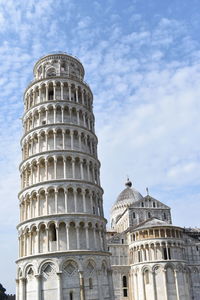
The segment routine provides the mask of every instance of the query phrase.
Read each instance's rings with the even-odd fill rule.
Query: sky
[[[111,208],[118,195],[124,188],[124,184],[128,175],[137,190],[146,196],[146,187],[149,187],[150,195],[171,207],[174,224],[187,227],[200,227],[199,213],[200,209],[200,145],[199,141],[200,125],[200,0],[194,0],[78,0],[0,0],[0,144],[0,199],[1,203],[0,216],[0,254],[1,260],[0,281],[10,294],[15,292],[15,261],[17,257],[17,235],[16,226],[19,221],[18,194],[20,187],[18,166],[21,160],[19,139],[22,135],[23,93],[27,85],[33,78],[32,70],[35,62],[42,56],[57,51],[63,51],[78,57],[85,67],[85,80],[89,83],[94,95],[94,110],[96,122],[96,133],[99,139],[98,152],[101,163],[101,183],[104,190],[104,211],[107,219]]]

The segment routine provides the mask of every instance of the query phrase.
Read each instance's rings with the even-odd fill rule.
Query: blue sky
[[[10,293],[15,291],[15,260],[17,256],[17,232],[15,227],[18,222],[18,206],[19,178],[18,167],[21,157],[19,139],[22,134],[21,117],[23,113],[23,91],[32,77],[32,69],[34,64],[40,57],[53,51],[64,51],[79,57],[85,68],[86,74],[85,79],[89,83],[94,94],[94,110],[96,118],[96,130],[99,140],[98,152],[102,164],[101,171],[101,182],[104,189],[104,208],[106,217],[108,217],[110,208],[121,190],[128,174],[134,186],[145,196],[145,188],[149,186],[150,194],[171,207],[174,225],[199,227],[200,193],[200,145],[199,141],[200,125],[199,119],[200,105],[200,0],[134,0],[130,1],[106,0],[93,1],[85,0],[32,0],[26,1],[0,0],[0,99],[1,103],[0,116],[0,195],[1,203],[0,218],[1,222],[0,233],[1,245],[0,249],[1,263],[0,281]]]

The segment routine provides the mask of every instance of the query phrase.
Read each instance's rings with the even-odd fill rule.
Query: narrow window
[[[123,297],[127,297],[128,295],[127,289],[123,289]]]
[[[73,300],[73,292],[70,292],[69,297],[70,295],[70,300]]]
[[[166,213],[163,214],[163,219],[166,220],[167,218],[166,217]]]
[[[127,283],[127,278],[128,277],[124,276],[122,278],[123,294],[123,297],[127,297],[128,296]]]
[[[148,218],[151,218],[151,214],[152,213],[148,212]]]
[[[138,262],[141,262],[141,258],[140,251],[138,251]]]
[[[164,260],[167,260],[167,249],[166,248],[167,247],[163,248],[163,252]]]
[[[168,258],[171,259],[171,250],[172,249],[168,248]]]
[[[147,259],[146,250],[144,248],[144,259],[146,262]]]
[[[122,244],[124,244],[124,239],[121,240]]]
[[[123,282],[123,287],[127,287],[127,280],[126,276],[123,276],[122,280]]]
[[[93,289],[93,287],[92,278],[89,278],[89,289]]]
[[[198,245],[197,247],[196,245],[196,250],[199,251]]]
[[[50,89],[49,94],[49,100],[53,100],[53,90],[51,91]]]
[[[156,205],[155,202],[153,202],[153,206],[155,209]]]
[[[142,201],[141,206],[144,207],[144,202],[143,203]]]
[[[135,212],[133,212],[133,218],[136,218]]]

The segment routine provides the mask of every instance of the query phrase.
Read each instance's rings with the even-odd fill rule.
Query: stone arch
[[[56,71],[55,67],[51,66],[49,66],[46,70],[46,77],[52,77],[56,76]],[[51,100],[50,98],[49,100]]]
[[[103,299],[104,299],[108,298],[109,300],[110,294],[109,287],[108,270],[108,266],[106,261],[104,259],[101,264],[101,280],[103,288],[103,292],[102,290],[103,295]]]
[[[62,251],[66,250],[67,248],[67,243],[66,228],[66,223],[63,221],[61,221],[58,225],[59,244],[58,247],[59,245],[59,250]]]
[[[167,288],[168,296],[169,300],[173,300],[176,296],[176,289],[175,276],[174,272],[175,274],[175,267],[172,263],[168,263],[165,265],[166,277]]]
[[[67,204],[68,205],[67,210],[69,212],[75,212],[75,203],[74,199],[75,201],[74,195],[74,191],[72,187],[69,187],[67,190],[68,193],[67,194],[68,199]]]
[[[73,293],[74,299],[80,299],[80,289],[79,278],[78,265],[75,260],[70,259],[65,262],[64,263],[62,267],[63,288],[63,298],[65,299],[69,299],[70,293]]]
[[[72,250],[78,249],[77,248],[77,237],[76,226],[75,221],[74,223],[73,221],[69,223],[69,229],[68,227],[69,235],[69,249]]]
[[[40,268],[41,272],[41,289],[42,299],[44,300],[48,300],[52,297],[56,300],[58,296],[58,292],[57,288],[58,284],[57,272],[57,268],[55,264],[54,263],[50,261],[45,261]],[[51,286],[51,289],[49,289],[49,286]]]
[[[48,243],[47,238],[47,232],[46,225],[43,223],[42,223],[38,226],[39,228],[39,253],[43,253],[47,251],[47,247]]]
[[[23,273],[21,268],[19,267],[17,271],[17,278],[19,278],[23,276]]]
[[[153,266],[153,269],[155,281],[155,290],[157,295],[159,295],[159,300],[165,300],[165,294],[163,293],[163,289],[165,282],[164,284],[163,267],[164,266],[157,264]]]
[[[55,222],[52,221],[52,223],[51,221],[49,225],[48,223],[48,232],[49,242],[48,240],[49,247],[49,251],[56,251],[57,249],[57,245],[58,237],[57,233],[56,226]]]
[[[97,275],[96,264],[94,260],[92,259],[90,259],[86,261],[84,275],[85,273],[85,287],[86,299],[93,299],[93,297],[94,291],[98,289],[98,284]]]
[[[32,275],[36,274],[36,272],[35,268],[33,264],[29,264],[29,263],[25,266],[24,271],[24,272],[26,279],[28,275]]]

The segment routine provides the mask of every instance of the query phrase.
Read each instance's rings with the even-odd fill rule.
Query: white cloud
[[[148,185],[153,196],[174,207],[175,223],[183,225],[197,225],[199,218],[197,213],[192,219],[193,207],[197,212],[200,207],[198,186],[200,176],[199,159],[200,147],[198,140],[200,129],[199,121],[200,95],[200,58],[199,43],[191,35],[186,24],[182,21],[156,16],[157,22],[151,28],[141,13],[136,12],[136,2],[132,8],[132,20],[130,14],[125,21],[120,12],[117,14],[111,1],[105,8],[100,1],[95,1],[95,12],[82,11],[81,3],[77,6],[73,1],[31,0],[26,3],[20,1],[2,0],[0,4],[0,33],[8,32],[6,36],[2,35],[2,43],[0,47],[1,91],[0,125],[1,129],[0,168],[5,171],[0,174],[0,199],[6,199],[0,212],[2,237],[9,231],[9,244],[12,249],[15,242],[11,240],[17,234],[14,228],[17,222],[17,194],[19,187],[17,166],[20,159],[20,149],[19,142],[21,127],[20,118],[23,108],[22,98],[24,89],[32,76],[32,68],[35,62],[40,56],[56,49],[64,50],[80,57],[86,71],[86,78],[94,93],[94,105],[100,157],[102,164],[101,176],[105,195],[104,199],[106,216],[114,200],[122,189],[127,174],[142,193]],[[190,212],[186,205],[190,200],[192,204]],[[106,17],[112,12],[112,21]],[[8,257],[4,248],[2,255]],[[129,23],[135,26],[126,27]],[[7,193],[7,187],[12,187]],[[12,253],[12,260],[16,255]]]

